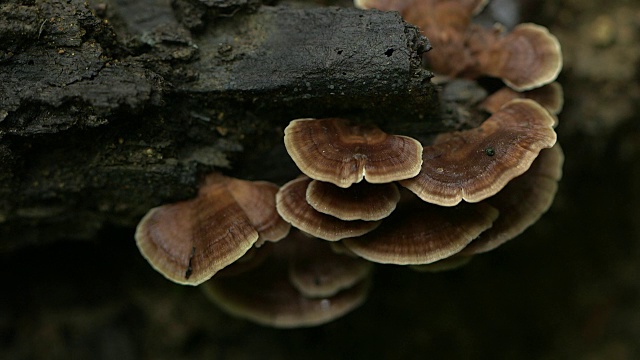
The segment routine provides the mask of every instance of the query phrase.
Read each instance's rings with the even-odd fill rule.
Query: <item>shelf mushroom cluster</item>
[[[372,264],[361,259],[334,253],[330,248],[329,244],[306,235],[294,229],[289,236],[275,244],[269,244],[263,249],[258,250],[262,256],[250,258],[245,264],[238,264],[244,269],[237,271],[233,266],[228,269],[236,274],[227,277],[224,271],[219,275],[201,285],[206,295],[228,313],[265,325],[282,328],[302,327],[319,325],[331,321],[344,315],[363,303],[367,296],[371,278]]]
[[[380,220],[391,213],[400,199],[398,188],[391,182],[414,177],[419,173],[422,163],[422,145],[414,139],[404,136],[388,135],[375,126],[363,126],[351,123],[346,119],[331,118],[327,119],[301,119],[292,121],[285,130],[284,142],[288,152],[305,175],[285,184],[276,195],[277,210],[287,222],[311,235],[330,241],[337,241],[347,237],[360,236],[373,230],[380,224]]]
[[[152,208],[137,226],[135,237],[138,248],[150,265],[172,282],[187,285],[199,285],[210,299],[229,313],[264,325],[288,328],[323,324],[350,312],[367,298],[373,263],[405,265],[419,271],[442,271],[466,264],[474,255],[490,251],[523,232],[551,207],[562,173],[563,153],[556,141],[555,125],[563,104],[562,86],[554,82],[563,64],[557,39],[541,26],[522,23],[509,32],[499,27],[488,30],[472,23],[472,17],[481,11],[488,0],[354,0],[357,8],[399,11],[406,20],[420,27],[434,48],[424,59],[434,72],[451,77],[477,78],[481,76],[497,77],[507,84],[477,105],[490,115],[478,128],[439,134],[427,145],[407,136],[387,134],[374,125],[365,125],[338,118],[293,120],[285,130],[284,140],[287,151],[303,174],[281,187],[267,182],[235,179],[215,173],[208,176],[194,199]]]
[[[228,177],[215,173],[208,176],[194,199],[152,208],[143,218],[136,229],[135,239],[140,252],[155,269],[171,281],[185,285],[199,285],[211,299],[232,314],[266,325],[277,327],[294,327],[319,325],[341,316],[361,304],[366,298],[370,282],[371,264],[361,259],[334,253],[329,244],[306,235],[294,229],[278,215],[275,205],[277,185],[262,181],[253,182]]]
[[[555,188],[544,185],[529,192],[533,182],[547,180],[538,173],[549,174],[551,183],[555,184],[560,177],[561,153],[557,147],[532,165],[542,150],[551,148],[556,144],[555,118],[534,100],[514,98],[475,129],[439,134],[431,144],[423,146],[416,140],[403,136],[386,134],[377,127],[354,124],[342,118],[293,120],[285,130],[285,147],[304,175],[282,186],[276,196],[276,207],[283,219],[302,231],[331,242],[339,241],[350,252],[371,262],[404,265],[423,265],[446,259],[461,252],[468,254],[484,251],[517,235],[534,222],[548,208],[555,193]],[[513,203],[514,196],[528,201]],[[396,183],[409,190],[399,190]]]

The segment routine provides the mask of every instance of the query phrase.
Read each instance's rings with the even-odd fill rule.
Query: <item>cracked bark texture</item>
[[[255,0],[156,0],[95,2],[26,0],[0,3],[0,50],[0,251],[60,239],[92,239],[106,224],[132,228],[150,207],[194,196],[200,178],[206,173],[217,169],[229,175],[282,182],[298,175],[282,144],[282,130],[292,118],[338,116],[379,123],[385,129],[419,137],[452,125],[439,119],[440,108],[435,86],[429,82],[431,74],[420,67],[420,53],[428,49],[428,41],[413,27],[403,22],[398,14],[342,8],[322,8],[267,6]]]

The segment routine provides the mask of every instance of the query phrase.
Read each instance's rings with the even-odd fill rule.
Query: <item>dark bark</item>
[[[246,178],[285,181],[297,174],[282,145],[282,130],[293,118],[337,116],[375,122],[388,130],[421,136],[443,127],[435,87],[429,82],[430,74],[420,67],[420,53],[428,47],[428,41],[395,13],[334,8],[299,9],[263,6],[256,1],[194,0],[155,0],[103,3],[90,8],[81,0],[62,2],[9,2],[0,6],[0,47],[0,248],[7,249],[31,243],[66,238],[89,239],[107,223],[131,227],[151,207],[193,196],[202,174],[215,170]]]

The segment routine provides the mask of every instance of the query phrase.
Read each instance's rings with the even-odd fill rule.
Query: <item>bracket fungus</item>
[[[474,77],[486,75],[502,79],[507,85],[517,91],[527,91],[551,83],[556,79],[562,68],[562,57],[560,45],[556,37],[551,34],[546,27],[530,23],[524,23],[516,26],[512,31],[506,32],[500,27],[489,30],[484,29],[478,26],[473,26],[468,40],[470,49],[477,61],[477,68],[467,70],[476,73]]]
[[[429,264],[411,265],[410,268],[415,271],[420,272],[425,272],[434,273],[448,271],[453,270],[468,264],[473,257],[472,255],[466,256],[462,256],[458,253],[451,256],[452,257],[445,258]]]
[[[355,184],[348,188],[341,188],[329,183],[313,180],[308,186],[306,192],[306,201],[316,210],[325,214],[330,215],[342,220],[349,221],[358,220],[373,221],[380,220],[390,215],[396,207],[396,205],[400,199],[400,194],[397,187],[394,183],[380,184],[371,184],[364,182]]]
[[[493,207],[485,203],[471,204],[461,204],[455,207],[446,208],[413,199],[400,204],[397,210],[375,231],[363,236],[345,239],[342,242],[347,248],[357,255],[374,262],[379,263],[403,265],[412,265],[429,264],[456,254],[484,231],[491,227],[493,223],[498,217],[498,211]]]
[[[276,241],[287,235],[290,226],[280,218],[275,207],[275,194],[279,188],[275,185],[267,182],[251,182],[227,177],[217,174],[213,174],[207,177],[196,198],[153,208],[143,218],[137,226],[135,237],[137,245],[141,253],[153,267],[168,279],[177,283],[188,285],[198,285],[241,257],[259,241]]]
[[[561,113],[564,103],[563,87],[557,82],[553,82],[538,88],[523,92],[518,92],[508,87],[504,87],[496,91],[487,97],[479,104],[479,108],[491,114],[496,112],[504,105],[514,99],[523,98],[534,100],[548,110],[551,114],[556,115]]]
[[[290,237],[294,239],[287,242],[290,244],[289,255],[289,265],[288,269],[289,279],[292,285],[297,288],[300,293],[307,297],[330,297],[345,289],[349,289],[367,278],[371,273],[373,267],[371,263],[360,258],[338,254],[332,250],[331,244],[306,235],[301,232],[294,232]]]
[[[361,220],[347,221],[322,213],[316,210],[307,202],[306,197],[308,187],[312,180],[305,175],[293,180],[282,186],[276,195],[276,206],[277,210],[284,220],[288,222],[297,228],[309,234],[322,239],[332,241],[336,241],[347,237],[358,236],[362,235],[376,228],[381,223],[378,221],[365,221]]]
[[[555,120],[547,111],[534,101],[525,99],[515,99],[505,105],[477,128],[463,131],[441,134],[437,136],[432,144],[424,148],[422,169],[419,175],[411,179],[400,181],[401,185],[409,189],[425,201],[443,206],[453,206],[464,200],[468,202],[478,202],[496,194],[513,178],[525,172],[542,149],[552,147],[556,141],[556,134],[553,128]]]
[[[558,182],[562,176],[562,169],[564,156],[560,147],[557,143],[554,147],[542,150],[527,172],[508,183],[502,191],[485,201],[500,210],[500,216],[494,223],[492,228],[483,233],[460,252],[460,255],[471,255],[492,250],[520,234],[527,228],[533,224],[548,210],[552,203],[558,188]]]
[[[348,120],[335,118],[325,119],[300,119],[291,121],[285,129],[284,141],[288,153],[303,173],[313,179],[331,183],[344,188],[348,187],[365,179],[368,183],[385,183],[413,177],[420,171],[422,147],[418,141],[409,137],[396,135],[388,135],[375,126],[351,124]]]
[[[371,266],[362,260],[332,253],[327,243],[317,239],[308,238],[294,230],[289,236],[273,246],[272,253],[262,264],[246,272],[234,276],[216,277],[202,284],[202,288],[206,295],[228,313],[261,324],[281,328],[289,328],[315,326],[331,321],[351,311],[363,303],[366,298],[370,284]],[[319,257],[313,257],[314,251],[319,251]]]
[[[509,32],[500,27],[487,29],[473,23],[473,17],[487,4],[488,0],[355,0],[356,7],[399,11],[405,20],[420,27],[433,46],[433,51],[424,55],[430,69],[446,76],[474,79],[485,75],[500,78],[507,85],[480,102],[480,98],[467,102],[492,115],[477,128],[438,134],[427,147],[411,137],[387,134],[374,125],[360,124],[341,118],[295,119],[284,130],[285,148],[303,175],[278,188],[275,184],[240,180],[214,174],[207,177],[196,198],[151,209],[137,226],[135,239],[142,254],[152,266],[170,280],[181,284],[200,285],[209,298],[230,314],[265,325],[286,328],[324,324],[351,311],[366,299],[374,263],[407,265],[419,271],[443,271],[463,265],[475,255],[496,248],[531,226],[552,204],[562,173],[563,158],[554,128],[563,103],[562,87],[554,81],[563,65],[559,43],[543,26],[522,23]]]

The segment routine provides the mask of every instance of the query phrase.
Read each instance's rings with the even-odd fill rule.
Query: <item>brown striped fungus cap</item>
[[[442,259],[432,263],[427,264],[413,265],[410,266],[411,269],[418,272],[422,272],[435,273],[453,270],[461,267],[466,265],[470,262],[474,255],[460,255],[460,252],[447,258]]]
[[[280,328],[291,328],[315,326],[329,322],[343,316],[363,303],[367,295],[370,282],[365,280],[358,283],[352,287],[341,291],[332,296],[322,297],[307,297],[302,294],[289,281],[287,270],[285,266],[271,262],[267,262],[260,267],[234,277],[226,277],[214,278],[202,284],[202,289],[208,297],[225,311],[232,315],[264,325]]]
[[[406,265],[416,265],[432,263],[449,257],[459,252],[481,233],[491,227],[498,216],[498,211],[493,207],[485,203],[471,204],[461,204],[455,207],[445,208],[423,202],[415,198],[407,202],[401,202],[396,211],[376,230],[363,236],[345,239],[341,242],[354,253],[372,262],[389,264]]]
[[[386,134],[375,126],[351,124],[348,120],[335,118],[325,119],[303,119],[293,120],[285,129],[284,141],[287,151],[301,171],[312,179],[328,182],[344,188],[364,180],[370,183],[385,183],[413,177],[420,171],[422,147],[417,140],[404,136]]]
[[[312,180],[306,176],[302,176],[289,182],[281,187],[276,196],[276,204],[277,210],[284,220],[299,229],[309,234],[322,239],[332,241],[336,241],[347,237],[360,236],[376,228],[381,223],[378,221],[365,221],[361,220],[347,221],[342,220],[330,215],[322,213],[316,210],[307,202],[306,197],[308,187]]]
[[[560,147],[557,143],[554,147],[542,150],[527,172],[511,181],[499,193],[484,201],[500,210],[500,216],[494,223],[492,228],[487,230],[460,252],[460,256],[468,256],[492,250],[520,234],[539,219],[549,208],[552,203],[558,188],[558,182],[562,176],[562,168],[564,156]]]
[[[554,115],[559,114],[563,108],[564,102],[563,87],[557,82],[554,82],[535,89],[523,92],[518,92],[508,87],[503,87],[490,95],[479,104],[479,108],[489,113],[495,113],[504,105],[513,99],[522,98],[530,99],[536,101]]]
[[[316,210],[322,213],[333,216],[339,219],[347,221],[359,220],[374,221],[383,219],[392,213],[400,199],[400,194],[397,187],[394,183],[380,184],[371,184],[364,182],[355,184],[348,188],[341,188],[329,183],[314,180],[309,183],[306,192],[306,201]]]
[[[371,264],[363,260],[332,253],[327,242],[308,237],[297,231],[292,231],[287,238],[271,246],[272,252],[268,259],[258,266],[236,276],[214,277],[200,286],[207,296],[225,311],[235,316],[265,325],[281,328],[289,328],[314,326],[329,322],[346,314],[361,304],[366,298],[370,282]]]
[[[275,185],[265,182],[251,182],[213,174],[206,179],[196,198],[151,209],[140,222],[136,230],[135,237],[137,245],[141,253],[153,267],[168,279],[177,283],[188,285],[197,285],[207,280],[220,270],[242,257],[257,241],[276,241],[287,235],[290,225],[280,218],[275,207],[275,194],[279,188]]]
[[[517,91],[527,91],[548,84],[555,81],[562,68],[562,55],[559,41],[545,27],[530,23],[524,23],[516,26],[511,32],[505,33],[501,29],[487,30],[477,26],[473,26],[468,40],[471,52],[475,53],[478,62],[477,71],[479,75],[486,75],[502,79],[507,85]]]
[[[433,144],[424,148],[422,169],[419,175],[411,179],[401,181],[400,184],[413,192],[424,201],[443,206],[453,206],[464,200],[468,202],[478,202],[496,194],[512,179],[526,171],[542,149],[552,147],[556,141],[556,134],[553,128],[554,119],[547,110],[532,100],[524,99],[517,99],[509,102],[477,128],[470,130],[441,134],[436,137]]]
[[[363,259],[336,253],[332,250],[331,243],[305,235],[298,231],[293,233],[291,244],[288,273],[290,282],[302,294],[307,297],[330,297],[345,289],[351,288],[368,277],[372,270],[373,264]]]

